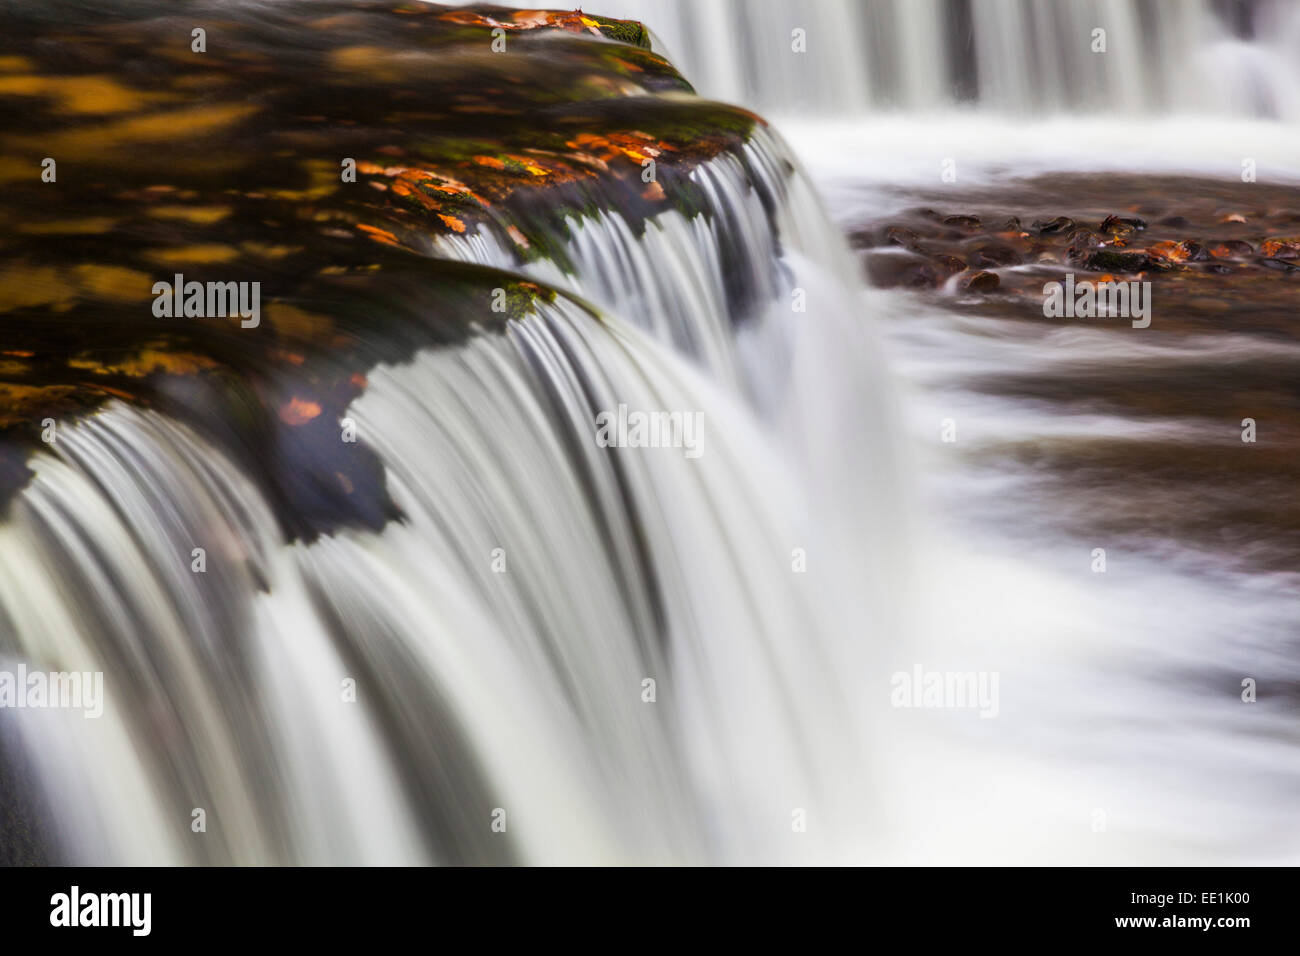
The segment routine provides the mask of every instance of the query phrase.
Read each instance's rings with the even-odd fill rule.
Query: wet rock
[[[1012,216],[1005,221],[1000,227],[1000,231],[1019,232],[1023,230],[1019,217]]]
[[[965,290],[975,292],[987,292],[995,290],[1000,286],[1000,278],[994,273],[986,271],[977,271],[959,280],[960,287]]]
[[[1167,240],[1155,243],[1148,248],[1147,252],[1170,262],[1178,263],[1200,261],[1204,261],[1210,258],[1210,254],[1203,244],[1195,240],[1187,240],[1180,242]]]
[[[1074,220],[1067,217],[1063,216],[1048,220],[1036,220],[1031,227],[1038,235],[1051,235],[1064,233],[1072,229],[1077,225]]]
[[[953,215],[946,218],[942,221],[946,225],[955,227],[970,231],[974,231],[981,228],[981,221],[978,217],[965,215]]]
[[[1146,271],[1167,272],[1170,265],[1142,251],[1124,252],[1109,249],[1094,251],[1088,255],[1084,262],[1085,267],[1092,271],[1126,273],[1130,274]]]
[[[1294,238],[1269,238],[1262,243],[1259,250],[1261,255],[1272,258],[1287,259],[1293,259],[1300,258],[1300,239]]]
[[[937,255],[930,258],[934,265],[939,269],[948,277],[963,272],[967,268],[967,264],[960,257],[949,255]]]
[[[1106,237],[1085,227],[1074,229],[1068,236],[1067,240],[1071,246],[1079,248],[1095,248],[1105,243]]]
[[[1165,240],[1151,245],[1147,251],[1152,255],[1174,262],[1183,262],[1187,260],[1188,253],[1181,243]]]
[[[1189,220],[1182,216],[1178,215],[1173,215],[1165,218],[1159,221],[1159,225],[1180,229],[1187,228],[1190,224]]]
[[[1210,243],[1209,248],[1210,255],[1215,258],[1238,258],[1253,255],[1255,250],[1249,243],[1241,240],[1215,240]]]
[[[1095,245],[1090,244],[1081,247],[1072,245],[1066,249],[1064,253],[1058,260],[1046,259],[1040,256],[1039,261],[1060,261],[1083,268],[1090,268],[1087,264],[1089,258],[1095,250]]]
[[[1256,260],[1257,264],[1266,268],[1283,272],[1287,274],[1300,272],[1300,266],[1293,262],[1277,258],[1261,258]]]
[[[874,247],[877,243],[876,238],[876,234],[874,230],[855,229],[848,231],[847,236],[850,247],[854,249],[869,249]]]
[[[1100,229],[1103,234],[1112,235],[1124,235],[1135,231],[1146,230],[1148,223],[1139,217],[1122,217],[1110,214],[1102,223]]]
[[[1021,264],[1023,260],[1022,255],[1016,249],[1004,243],[991,242],[981,245],[972,251],[969,257],[969,263],[972,268],[982,269]]]
[[[880,252],[869,256],[866,263],[868,277],[872,284],[881,288],[935,288],[940,282],[940,273],[925,257],[908,253]]]
[[[885,243],[904,247],[910,249],[917,249],[920,244],[920,236],[914,231],[903,226],[891,225],[886,228],[884,235]]]

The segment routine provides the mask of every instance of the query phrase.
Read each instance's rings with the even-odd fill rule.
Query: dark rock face
[[[348,524],[374,528],[398,516],[377,459],[364,444],[338,441],[338,423],[376,363],[402,361],[420,348],[496,331],[556,294],[518,275],[430,257],[433,237],[459,237],[486,228],[522,263],[544,256],[562,261],[570,217],[613,208],[636,230],[660,211],[703,212],[708,199],[689,174],[721,153],[739,155],[757,119],[742,110],[661,93],[689,94],[692,88],[664,59],[648,50],[642,25],[570,12],[545,13],[342,0],[187,4],[179,23],[175,4],[152,0],[99,6],[53,1],[0,7],[0,244],[0,504],[30,477],[25,463],[47,417],[65,421],[90,412],[111,398],[169,411],[246,465],[276,509],[286,536],[309,538]],[[238,317],[189,318],[155,315],[152,284],[178,275],[194,283],[259,282],[262,314],[257,328],[241,327]],[[191,50],[192,25],[219,22],[204,52]],[[42,156],[57,160],[56,181],[42,181]],[[493,55],[494,30],[505,32],[509,55]],[[505,312],[488,307],[497,288],[505,291]],[[747,295],[742,278],[731,277],[728,294]],[[641,174],[652,159],[656,177],[649,187]]]

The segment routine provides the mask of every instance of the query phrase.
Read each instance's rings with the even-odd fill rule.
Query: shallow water
[[[1290,273],[1197,277],[1153,275],[1153,322],[1143,330],[1119,318],[1047,319],[1040,287],[1066,271],[1058,262],[994,268],[1004,281],[993,293],[959,292],[948,286],[867,291],[867,311],[884,324],[890,368],[902,379],[920,530],[910,600],[914,629],[896,652],[900,670],[919,660],[927,667],[1000,672],[1002,708],[997,720],[980,721],[971,713],[895,711],[895,791],[911,815],[901,859],[1104,862],[1281,862],[1300,854],[1292,797],[1300,780],[1300,528],[1294,518],[1300,447],[1300,346],[1293,326],[1300,290]],[[1255,191],[1201,153],[1195,161],[1152,134],[1129,143],[1147,157],[1121,172],[1125,157],[1014,155],[1053,127],[1018,124],[1004,159],[987,139],[972,143],[971,178],[953,183],[882,175],[886,161],[929,151],[934,130],[892,128],[898,152],[880,146],[869,123],[856,132],[797,122],[783,127],[863,257],[906,254],[880,244],[885,226],[922,223],[915,210],[995,218],[1066,215],[1095,224],[1108,213],[1185,217],[1184,235],[1214,235],[1235,229],[1294,229],[1300,194],[1285,181]],[[1241,418],[1267,422],[1268,438],[1243,444]],[[1242,702],[1242,679],[1258,681],[1258,702]],[[1287,133],[1247,123],[1261,142]],[[1255,225],[1218,221],[1239,207]],[[1093,548],[1106,548],[1105,572],[1096,572]],[[954,423],[956,441],[944,442],[944,420]],[[1123,138],[1118,125],[1106,131],[1107,142]]]

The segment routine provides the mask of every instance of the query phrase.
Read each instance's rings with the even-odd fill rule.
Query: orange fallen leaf
[[[1271,238],[1265,240],[1260,247],[1261,254],[1267,257],[1275,257],[1292,258],[1300,253],[1300,238]]]
[[[126,401],[136,401],[136,396],[128,392],[105,385],[101,384],[86,382],[78,382],[77,384],[106,393],[113,396]]]
[[[297,426],[307,423],[320,415],[322,408],[318,403],[294,397],[285,405],[280,408],[279,415],[282,421],[291,426]]]
[[[358,223],[357,228],[365,232],[377,241],[383,242],[395,246],[399,244],[397,237],[392,233],[385,230],[362,223]]]
[[[1155,243],[1149,247],[1148,252],[1174,262],[1185,262],[1189,257],[1189,251],[1182,243],[1166,240]]]
[[[523,166],[525,170],[534,176],[544,176],[550,174],[550,170],[532,161],[529,157],[509,153],[507,158]]]

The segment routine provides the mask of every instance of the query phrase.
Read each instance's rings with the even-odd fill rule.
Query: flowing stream
[[[1208,425],[1066,408],[985,387],[986,380],[1037,368],[1065,394],[1100,366],[1192,363],[1205,343],[1181,338],[1146,353],[1105,329],[1029,330],[1005,316],[977,320],[935,297],[863,288],[844,235],[934,197],[945,159],[956,158],[960,187],[1000,187],[1029,172],[1186,169],[1234,177],[1245,154],[1276,175],[1295,174],[1299,9],[1289,2],[824,0],[610,2],[600,13],[642,19],[700,92],[776,118],[690,173],[704,206],[656,213],[639,230],[611,192],[548,237],[559,255],[519,260],[508,212],[465,234],[430,237],[425,254],[552,286],[558,295],[499,329],[377,363],[347,414],[378,461],[401,519],[286,542],[273,503],[242,462],[167,412],[116,401],[59,431],[0,525],[0,665],[105,674],[104,714],[10,709],[0,721],[0,811],[6,860],[87,863],[317,863],[1268,862],[1295,858],[1296,709],[1284,690],[1300,679],[1295,572],[1233,566],[1229,547],[1153,533],[1114,547],[1106,576],[1088,571],[1096,491],[1024,462],[1023,449],[1093,439],[1196,443]],[[998,716],[891,708],[890,675],[920,667],[999,674]],[[619,407],[699,417],[698,447],[601,447],[596,417]],[[1261,704],[1245,710],[1237,697],[1240,676],[1261,675]],[[936,441],[945,418],[961,428],[955,449]],[[190,569],[196,541],[209,553],[203,575]],[[793,29],[806,30],[807,53],[791,51]],[[1106,30],[1106,53],[1089,49],[1095,27]],[[1182,145],[1214,140],[1193,160]]]

